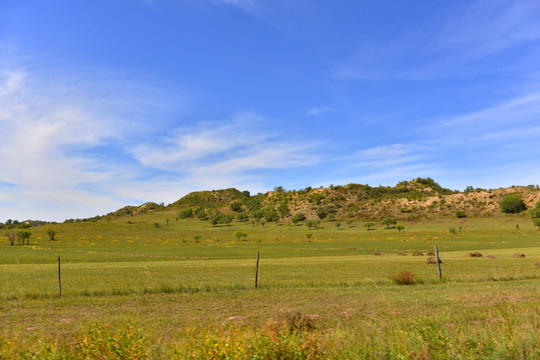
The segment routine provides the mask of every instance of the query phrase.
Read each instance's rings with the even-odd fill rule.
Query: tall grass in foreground
[[[433,359],[540,359],[539,313],[535,314],[536,326],[518,320],[510,305],[500,309],[496,316],[486,318],[480,327],[474,325],[449,323],[443,326],[423,317],[418,317],[412,323],[359,319],[344,326],[330,327],[305,314],[297,313],[281,313],[260,327],[248,327],[233,326],[226,329],[218,329],[201,332],[193,332],[182,338],[164,340],[155,336],[150,330],[129,321],[119,324],[98,324],[60,339],[44,338],[32,343],[25,341],[23,333],[14,338],[0,337],[0,359],[163,359],[247,359]]]

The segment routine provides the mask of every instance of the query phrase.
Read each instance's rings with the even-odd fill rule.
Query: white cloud
[[[173,130],[173,136],[164,138],[156,143],[145,143],[133,149],[134,158],[141,162],[144,166],[178,173],[190,177],[242,176],[255,177],[251,172],[258,170],[285,169],[315,164],[319,159],[315,152],[315,144],[288,138],[283,134],[271,130],[264,124],[265,120],[255,113],[248,112],[238,114],[223,122],[206,122],[192,128],[185,127]]]
[[[258,171],[288,169],[315,164],[319,159],[315,152],[315,144],[300,141],[275,130],[268,120],[252,112],[241,112],[225,120],[201,122],[195,125],[173,126],[167,119],[170,109],[176,109],[168,97],[152,85],[95,74],[81,75],[46,76],[22,70],[4,71],[0,82],[0,132],[3,136],[0,146],[0,161],[4,169],[0,174],[0,222],[8,218],[58,220],[99,215],[127,205],[149,201],[172,202],[191,191],[213,188],[236,187],[253,191],[264,191],[266,179]]]
[[[153,112],[160,113],[156,105],[159,98],[151,86],[145,87],[130,81],[114,80],[107,76],[94,73],[87,76],[53,75],[43,75],[10,67],[0,75],[0,132],[2,136],[0,143],[0,159],[3,169],[0,174],[0,221],[7,217],[23,219],[34,218],[62,220],[62,217],[78,217],[91,216],[103,213],[104,209],[114,209],[125,205],[125,200],[109,189],[117,182],[129,187],[129,180],[138,175],[138,170],[122,164],[110,157],[122,157],[123,147],[139,134],[147,132],[149,115]],[[15,186],[1,186],[1,184],[11,184]]]

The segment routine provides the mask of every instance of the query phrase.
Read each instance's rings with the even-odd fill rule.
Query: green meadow
[[[540,359],[540,233],[527,215],[504,215],[481,218],[445,218],[427,221],[403,222],[404,231],[377,226],[368,232],[360,222],[324,221],[315,229],[308,229],[305,225],[249,223],[213,226],[207,221],[176,219],[176,211],[169,210],[115,219],[52,225],[57,234],[53,242],[47,237],[47,227],[33,227],[29,245],[11,247],[5,236],[0,246],[0,359],[34,358],[43,359],[334,359]],[[443,277],[439,281],[436,266],[426,261],[435,245],[439,247]],[[405,269],[414,275],[414,285],[398,285],[391,278]],[[256,253],[260,254],[258,289],[254,288]],[[61,260],[62,297],[58,287],[58,256]],[[483,257],[471,257],[470,252],[480,252]],[[236,236],[238,231],[248,233],[247,237]]]

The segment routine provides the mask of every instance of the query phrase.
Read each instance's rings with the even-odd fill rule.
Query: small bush
[[[395,284],[400,285],[411,285],[415,284],[415,276],[412,272],[405,270],[401,271],[401,272],[391,275],[390,278]]]
[[[425,255],[421,252],[414,252],[413,251],[412,256],[423,256]]]
[[[505,213],[511,213],[516,214],[526,210],[526,206],[524,201],[519,194],[515,193],[504,196],[499,204],[501,211]]]
[[[191,218],[194,214],[192,209],[190,207],[189,209],[185,209],[179,212],[177,219],[184,219]]]
[[[475,251],[473,252],[471,252],[467,255],[470,257],[480,257],[484,256],[479,252]]]
[[[298,311],[285,311],[287,312],[282,312],[272,320],[269,325],[270,329],[277,332],[293,333],[306,332],[310,332],[316,329],[316,323],[317,315],[313,315],[303,314]]]
[[[299,222],[304,221],[306,220],[306,216],[303,213],[299,212],[301,213],[296,213],[291,219],[294,224],[297,224]]]
[[[457,218],[465,218],[467,216],[465,212],[462,210],[456,210],[455,214]]]
[[[517,253],[512,256],[515,258],[524,258],[526,257],[525,254],[519,253]]]

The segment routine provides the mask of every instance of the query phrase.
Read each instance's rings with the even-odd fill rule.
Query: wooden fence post
[[[438,248],[439,247],[435,246],[436,260],[438,272],[438,278],[440,281],[442,277],[441,266],[441,261],[440,261]]]
[[[255,271],[255,276],[254,285],[256,289],[258,285],[258,276],[259,260],[259,252],[257,252],[257,257]]]
[[[61,258],[62,257],[58,256],[58,277],[59,293],[60,298],[62,294],[61,281]]]

